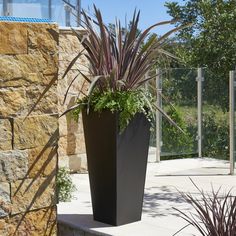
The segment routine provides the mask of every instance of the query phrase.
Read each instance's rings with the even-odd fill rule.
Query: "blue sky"
[[[141,11],[141,14],[139,28],[143,29],[157,22],[165,20],[171,19],[167,13],[164,4],[167,0],[82,0],[82,8],[86,9],[86,10],[90,9],[90,12],[93,12],[93,3],[101,10],[104,18],[105,23],[110,23],[114,22],[115,17],[121,20],[124,24],[125,20],[124,20],[127,15],[127,20],[131,19],[134,9],[136,8]],[[164,26],[166,27],[157,28],[157,29],[153,31],[159,34],[162,34],[172,27]],[[176,0],[174,1],[182,3],[184,0]]]

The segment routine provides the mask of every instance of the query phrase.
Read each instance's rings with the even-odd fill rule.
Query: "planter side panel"
[[[117,225],[133,222],[141,219],[143,200],[146,172],[148,152],[150,133],[150,125],[145,116],[141,114],[137,114],[131,122],[125,131],[120,135],[118,135],[117,142]]]
[[[114,224],[116,219],[116,149],[116,140],[117,122],[116,115],[109,112],[103,112],[100,114],[94,112],[90,112],[88,116],[84,110],[83,115],[83,121],[87,156],[90,185],[93,208],[94,219],[103,222],[110,224]]]

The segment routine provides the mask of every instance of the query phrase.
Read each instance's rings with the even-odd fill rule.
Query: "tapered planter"
[[[88,115],[84,109],[83,114],[83,121],[86,147],[90,185],[94,220],[113,225],[121,225],[141,220],[144,190],[150,133],[150,125],[144,114],[136,114],[136,115],[122,134],[119,134],[119,114],[106,111],[99,113],[90,111]]]

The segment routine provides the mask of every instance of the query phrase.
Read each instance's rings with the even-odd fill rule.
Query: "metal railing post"
[[[11,12],[10,11],[10,3],[13,3],[9,0],[3,0],[2,5],[3,16],[9,16]]]
[[[160,162],[161,148],[161,128],[162,116],[161,114],[157,109],[156,114],[156,162]],[[161,71],[162,70],[158,69],[156,71],[156,92],[157,104],[155,104],[159,107],[162,107],[162,99],[161,95],[162,89],[162,84]]]
[[[198,68],[197,71],[197,79],[196,77],[197,85],[197,108],[198,132],[197,138],[198,142],[198,157],[202,158],[202,137],[203,139],[202,130],[202,86],[204,79],[203,74],[203,70],[202,68]]]
[[[81,0],[77,0],[76,3],[77,18],[77,26],[79,27],[81,24]]]
[[[48,16],[51,21],[52,19],[52,0],[48,0]]]
[[[230,170],[230,174],[233,175],[234,173],[235,162],[234,162],[235,144],[235,139],[234,141],[235,135],[235,130],[234,132],[235,126],[235,114],[234,116],[235,110],[234,98],[235,96],[234,90],[235,82],[234,84],[235,76],[235,71],[230,71],[229,74],[229,116],[230,134]]]
[[[65,24],[67,27],[71,26],[71,22],[70,15],[71,8],[69,4],[70,4],[70,0],[67,0],[68,3],[65,7]]]
[[[2,8],[3,16],[7,16],[7,0],[3,0]]]

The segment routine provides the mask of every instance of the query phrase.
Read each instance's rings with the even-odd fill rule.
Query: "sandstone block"
[[[85,173],[87,172],[87,159],[86,154],[78,154],[76,155],[72,155],[68,156],[69,160],[69,167],[70,171],[74,172]]]
[[[35,209],[38,209],[51,206],[56,204],[55,183],[56,168],[55,166],[54,172],[51,173],[51,175],[45,178],[30,179],[18,180],[11,183],[11,191],[12,197],[11,195],[12,207],[12,214],[15,214],[28,211]]]
[[[26,104],[26,98],[25,91],[22,89],[14,89],[10,88],[12,89],[1,89],[0,92],[0,116],[7,117],[7,116],[26,115],[27,109]]]
[[[57,165],[57,148],[56,146],[52,147],[45,147],[41,146],[43,147],[39,147],[28,150],[29,155],[28,160],[28,165],[29,173],[28,173],[30,178],[33,178],[37,176],[49,176],[55,169]]]
[[[28,85],[33,85],[37,84],[41,85],[45,85],[47,86],[53,79],[54,81],[55,75],[57,78],[57,74],[53,75],[55,74],[49,75],[45,75],[41,72],[37,72],[39,73],[28,73],[27,76]]]
[[[26,54],[27,52],[27,43],[28,39],[27,34],[27,28],[26,24],[11,22],[1,22],[0,25],[0,54]]]
[[[68,143],[69,143],[68,147],[69,147],[67,151],[68,151],[68,154],[73,154],[73,152],[78,154],[82,154],[86,152],[85,145],[84,134],[82,133],[79,134],[75,136],[73,135],[68,135],[67,138]]]
[[[23,70],[25,74],[28,73],[36,73],[34,72],[41,73],[47,75],[57,74],[58,68],[58,55],[56,54],[48,54],[47,52],[41,51],[37,51],[32,54],[18,55],[16,57],[16,63],[18,63],[21,68],[26,68]]]
[[[59,142],[58,152],[59,156],[73,155],[76,154],[82,154],[86,152],[85,147],[84,135],[82,134],[68,134],[70,135],[60,137]]]
[[[23,82],[25,75],[24,76],[27,66],[26,68],[25,64],[23,68],[14,57],[7,55],[0,55],[0,66],[1,64],[0,71],[0,85],[1,87],[5,87],[16,84],[17,85],[19,86],[21,82]],[[11,83],[7,82],[10,81],[11,81]]]
[[[54,207],[50,208],[42,209],[26,213],[25,215],[21,214],[16,215],[11,217],[3,218],[5,219],[0,219],[0,235],[3,236],[56,236],[57,234],[56,211],[56,207]]]
[[[58,113],[58,109],[57,105],[58,103],[56,86],[53,86],[45,95],[39,102],[32,112],[31,114],[35,115],[36,114],[53,114]],[[46,86],[31,86],[26,89],[27,103],[29,106],[29,110],[34,105],[40,96],[43,91],[45,90]]]
[[[0,218],[9,215],[11,209],[10,192],[10,187],[9,183],[4,182],[0,182]]]
[[[80,50],[76,51],[75,51],[69,54],[67,53],[60,53],[59,56],[60,74],[61,76],[62,74],[60,73],[64,73],[64,72],[69,65],[72,60],[82,51]],[[81,55],[74,64],[71,68],[71,69],[76,71],[77,70],[79,69],[86,73],[89,71],[90,64],[88,62],[87,58],[83,55]]]
[[[17,55],[14,57],[7,55],[0,55],[0,87],[5,88],[9,86],[17,87],[20,86],[26,86],[33,83],[37,83],[45,85],[50,81],[50,76],[57,76],[58,68],[58,55],[56,54],[51,55],[44,52],[36,52],[33,54],[27,54]]]
[[[32,24],[28,25],[28,35],[29,39],[28,44],[30,53],[31,52],[37,50],[43,51],[51,54],[56,53],[58,52],[58,48],[59,34],[58,28],[56,24]]]
[[[11,150],[12,148],[12,129],[10,121],[7,119],[0,119],[0,147],[0,151],[7,150]]]
[[[13,151],[6,151],[0,152],[0,180],[1,182],[10,181],[18,179],[22,179],[26,177],[26,175],[28,168],[28,153],[25,151],[15,150],[11,150]]]
[[[65,94],[67,92],[58,92],[58,111],[61,115],[63,113],[68,109],[76,104],[78,94],[76,93],[72,94],[71,92],[68,92],[67,96],[65,101],[64,102]]]
[[[76,121],[71,115],[72,114],[66,114],[68,115],[61,116],[59,119],[59,130],[60,136],[65,136],[69,134],[76,134],[81,133],[81,125],[82,127],[81,119],[78,120],[80,121]]]
[[[46,116],[39,116],[23,118],[18,118],[14,119],[14,148],[20,149],[24,149],[33,148],[38,146],[42,146],[46,145],[49,141],[56,141],[58,137],[57,135],[58,127],[58,118],[55,116],[50,116],[44,115]]]
[[[81,44],[76,36],[73,32],[69,33],[66,33],[60,32],[59,39],[59,51],[61,55],[64,52],[68,54],[75,53],[73,52],[77,51],[81,50],[82,45]]]
[[[29,57],[35,57],[39,59],[37,60],[41,59],[41,63],[38,63],[38,71],[42,72],[45,75],[50,75],[55,74],[55,76],[58,72],[58,46],[59,36],[58,29],[57,25],[49,24],[33,24],[28,26],[29,42]]]
[[[62,167],[66,167],[64,168],[69,169],[69,156],[61,156],[59,157],[58,158],[58,166],[59,168]]]
[[[73,94],[79,94],[81,90],[85,93],[87,92],[89,83],[85,81],[84,77],[80,74],[79,75],[78,70],[74,70],[74,69],[69,72],[67,77],[68,79],[68,86],[72,81],[76,76],[77,76],[76,80],[72,83],[72,85],[70,89],[70,92]],[[88,73],[86,73],[85,68],[83,68],[83,72],[86,76]],[[82,94],[81,94],[81,95],[85,96]],[[88,77],[90,78],[89,75]]]
[[[60,137],[58,143],[58,155],[59,159],[64,156],[67,156],[67,141],[66,136],[62,136],[64,137]]]

